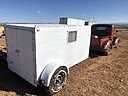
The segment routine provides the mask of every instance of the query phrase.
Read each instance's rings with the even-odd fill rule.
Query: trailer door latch
[[[20,52],[18,49],[14,51],[17,53],[21,53]]]

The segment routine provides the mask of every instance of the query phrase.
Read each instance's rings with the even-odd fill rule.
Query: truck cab
[[[110,51],[112,48],[112,47],[117,48],[117,46],[119,41],[119,37],[115,36],[114,29],[114,25],[110,24],[94,24],[93,26],[92,24],[91,31],[91,38],[90,49],[92,50],[96,50],[102,52],[106,55],[109,55]]]

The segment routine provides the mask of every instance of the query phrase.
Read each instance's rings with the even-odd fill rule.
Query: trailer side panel
[[[48,65],[53,63],[50,62],[59,62],[63,63],[63,64],[68,66],[68,68],[82,61],[83,60],[87,59],[89,56],[90,38],[91,30],[91,26],[69,26],[65,27],[52,27],[36,29],[41,31],[36,32],[36,50],[37,62],[36,60],[37,66],[37,79],[39,78],[41,73],[47,66]],[[52,70],[48,73],[52,72]]]

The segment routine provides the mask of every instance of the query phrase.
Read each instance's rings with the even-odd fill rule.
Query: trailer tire
[[[48,87],[45,87],[46,92],[49,94],[51,94],[51,95],[56,93],[60,91],[61,89],[62,91],[62,89],[66,83],[67,78],[68,74],[67,69],[66,67],[59,67],[54,73],[52,76],[51,81],[50,79],[50,83]]]

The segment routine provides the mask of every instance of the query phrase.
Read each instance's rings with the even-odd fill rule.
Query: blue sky
[[[93,22],[102,23],[124,22],[128,22],[128,0],[0,0],[0,22],[7,22],[24,23],[22,22],[31,23],[57,23],[59,18],[62,17],[67,17],[85,20]]]

